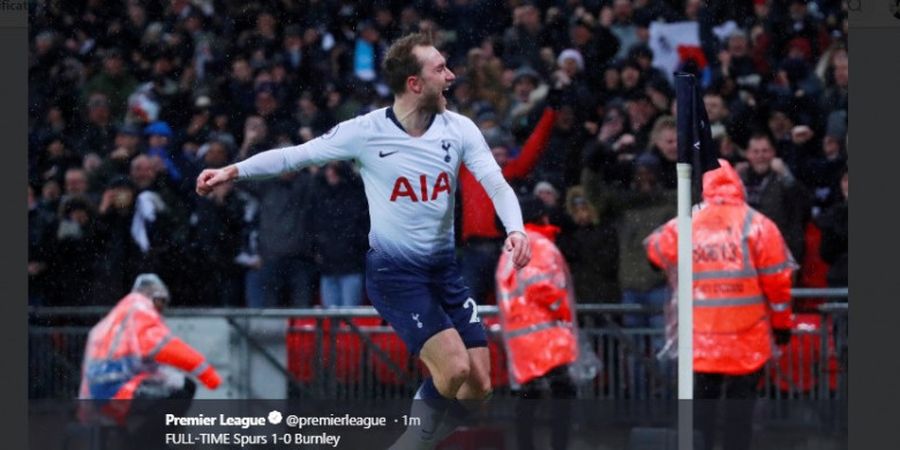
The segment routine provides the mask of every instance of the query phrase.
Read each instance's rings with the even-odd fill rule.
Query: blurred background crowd
[[[539,197],[559,231],[557,241],[573,271],[578,301],[662,304],[668,297],[665,274],[652,270],[644,257],[643,238],[676,214],[674,163],[677,155],[672,69],[697,74],[720,157],[730,160],[742,175],[749,204],[776,222],[799,265],[795,287],[847,286],[847,143],[848,67],[846,2],[834,0],[759,0],[706,2],[701,0],[444,0],[422,1],[46,0],[30,2],[29,121],[29,304],[50,306],[114,305],[139,272],[157,272],[171,287],[173,306],[332,306],[366,304],[362,277],[369,219],[362,183],[352,161],[312,167],[282,177],[223,186],[204,199],[193,192],[195,178],[203,168],[224,166],[270,148],[301,144],[326,132],[336,123],[390,104],[393,99],[380,77],[380,63],[391,40],[413,31],[429,31],[458,78],[447,95],[450,109],[474,119],[520,197]],[[463,268],[480,302],[491,303],[500,235],[495,223],[477,227],[458,209],[457,237]],[[691,23],[687,36],[672,25]],[[460,196],[472,195],[461,180]]]

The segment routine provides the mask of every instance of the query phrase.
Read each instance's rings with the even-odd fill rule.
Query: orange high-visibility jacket
[[[502,252],[496,273],[497,296],[503,334],[511,380],[514,386],[523,384],[548,372],[556,367],[574,362],[578,356],[577,331],[574,319],[574,292],[568,267],[562,255],[553,242],[537,230],[541,228],[526,223],[525,227],[532,249],[532,257],[528,265],[516,273],[508,252]]]
[[[172,334],[149,298],[137,293],[131,293],[122,299],[89,333],[85,350],[80,391],[80,399],[107,400],[131,400],[141,382],[156,375],[159,364],[166,364],[188,372],[209,388],[214,390],[220,383],[219,375],[200,353]],[[127,413],[129,402],[110,402],[109,406],[116,411],[105,411],[121,422]]]
[[[728,162],[720,159],[720,167],[703,175],[703,202],[693,214],[692,236],[693,242],[693,325],[694,371],[738,375],[750,373],[762,367],[772,356],[771,327],[788,330],[792,325],[790,288],[792,272],[797,266],[776,225],[770,219],[746,205],[744,188],[738,175]],[[674,282],[677,275],[677,226],[674,218],[652,233],[645,242],[648,258],[655,265],[664,269]]]

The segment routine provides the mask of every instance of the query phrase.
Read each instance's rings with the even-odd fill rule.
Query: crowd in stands
[[[777,223],[801,269],[795,286],[846,286],[848,235],[848,63],[846,2],[835,0],[704,1],[700,0],[435,0],[431,1],[87,0],[58,2],[30,1],[28,217],[29,231],[29,304],[50,306],[113,305],[129,288],[137,273],[157,272],[171,288],[174,306],[335,306],[365,303],[362,278],[369,220],[361,179],[352,161],[331,163],[275,178],[218,187],[208,198],[194,194],[194,180],[203,168],[224,166],[270,148],[300,144],[323,134],[339,122],[390,104],[393,99],[380,77],[380,63],[392,39],[413,31],[431,32],[457,79],[447,96],[450,109],[474,119],[518,195],[539,197],[552,212],[551,221],[560,228],[558,243],[573,272],[579,302],[624,302],[660,305],[667,297],[665,275],[652,269],[644,257],[643,238],[676,214],[675,169],[677,150],[672,74],[654,66],[654,48],[667,40],[650,31],[659,23],[696,22],[700,46],[680,49],[676,69],[698,75],[719,156],[732,162],[744,180],[748,203]],[[498,252],[498,224],[466,217],[467,197],[476,195],[460,175],[456,233],[464,270],[481,303],[491,302],[493,268]]]

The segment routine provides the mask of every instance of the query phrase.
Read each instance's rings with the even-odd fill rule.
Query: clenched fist
[[[232,165],[219,169],[206,169],[201,172],[197,179],[196,187],[196,191],[199,195],[204,196],[208,195],[212,191],[215,186],[231,181],[237,177],[237,168]]]

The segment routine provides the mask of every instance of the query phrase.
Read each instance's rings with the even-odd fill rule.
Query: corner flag
[[[697,201],[701,200],[699,196],[702,189],[702,176],[705,172],[719,167],[717,159],[717,151],[711,136],[709,120],[705,108],[697,81],[694,75],[687,73],[676,73],[675,78],[675,86],[677,106],[677,123],[678,157],[677,162],[690,164],[692,168],[693,188]]]

